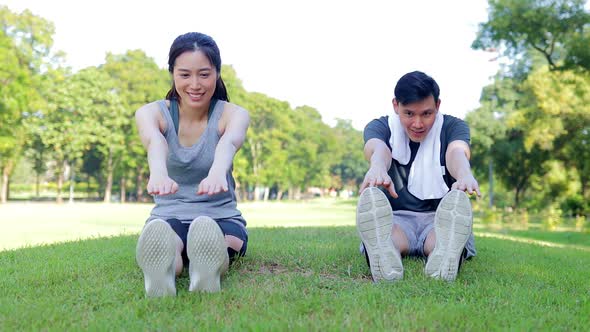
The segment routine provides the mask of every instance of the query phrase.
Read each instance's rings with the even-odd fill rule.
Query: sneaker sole
[[[428,276],[449,281],[455,280],[458,273],[459,265],[462,253],[472,231],[472,215],[471,204],[467,194],[462,191],[456,190],[452,190],[442,199],[435,214],[434,228],[436,237],[436,241],[434,250],[428,258],[425,268],[425,272]]]
[[[189,268],[190,282],[189,291],[217,292],[221,290],[220,280],[222,271],[227,265],[229,261],[225,239],[223,233],[215,221],[208,217],[198,217],[190,225],[187,237],[187,255],[189,259]]]
[[[398,280],[403,278],[403,267],[400,254],[394,246],[391,236],[393,221],[393,214],[388,200],[384,193],[376,187],[368,187],[361,193],[357,207],[356,225],[359,236],[364,244],[369,258],[371,273],[374,281],[385,280],[393,281]]]
[[[149,222],[142,231],[137,244],[136,251],[136,260],[144,274],[146,296],[151,297],[176,296],[175,277],[175,260],[176,256],[175,239],[175,233],[171,228],[168,223],[160,219],[156,219]]]

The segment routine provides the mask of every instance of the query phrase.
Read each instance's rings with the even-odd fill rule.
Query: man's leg
[[[365,248],[369,263],[372,275],[374,281],[385,280],[398,280],[403,278],[403,267],[400,254],[394,245],[392,238],[393,214],[387,198],[381,190],[375,187],[368,187],[360,194],[357,210],[357,216],[356,220],[357,230]]]
[[[440,278],[448,281],[452,281],[456,278],[465,246],[471,235],[473,222],[472,217],[471,204],[467,195],[463,191],[455,190],[451,190],[441,201],[435,215],[434,226],[434,230],[429,233],[424,242],[424,252],[428,257],[424,272],[429,276],[436,278]]]

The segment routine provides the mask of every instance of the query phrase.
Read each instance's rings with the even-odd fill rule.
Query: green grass
[[[372,284],[364,259],[358,252],[358,239],[354,226],[354,204],[324,201],[304,204],[244,204],[240,206],[250,224],[250,242],[247,256],[235,264],[222,282],[222,292],[215,294],[188,293],[188,277],[185,272],[177,281],[178,294],[177,298],[149,299],[144,298],[142,273],[135,263],[136,234],[76,241],[0,252],[0,331],[25,330],[222,330],[550,330],[586,330],[590,323],[590,250],[587,233],[565,239],[558,233],[490,232],[477,228],[484,236],[476,236],[478,256],[465,264],[456,282],[448,283],[427,278],[423,274],[423,261],[415,259],[404,260],[405,279],[395,283]],[[67,234],[80,227],[92,236],[93,225],[101,225],[102,230],[116,233],[121,229],[138,231],[150,206],[79,205],[69,207],[43,206],[11,208],[22,212],[17,224],[26,223],[31,229],[62,220],[51,228],[55,240],[62,241],[59,230]],[[1,221],[0,234],[11,231],[13,237],[19,237],[14,228]],[[52,219],[51,213],[63,208],[61,218]],[[8,207],[0,206],[1,219],[8,215]],[[550,247],[547,242],[577,247]],[[45,217],[30,219],[35,210]],[[268,227],[272,225],[307,227]]]

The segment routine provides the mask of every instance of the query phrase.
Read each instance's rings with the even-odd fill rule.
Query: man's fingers
[[[366,180],[364,181],[363,182],[359,188],[359,194],[362,193],[365,188],[367,188],[368,184],[368,183]]]
[[[390,186],[384,186],[388,191],[393,198],[398,198],[398,194],[397,194],[393,185],[388,185]]]
[[[476,187],[475,189],[475,193],[476,192],[478,197],[481,197],[481,193],[478,187]]]

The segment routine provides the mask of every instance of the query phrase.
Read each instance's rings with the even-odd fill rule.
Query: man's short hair
[[[435,80],[431,77],[420,71],[413,71],[402,76],[397,83],[394,92],[397,102],[405,105],[422,100],[433,95],[435,103],[438,102],[440,92],[439,87]]]

